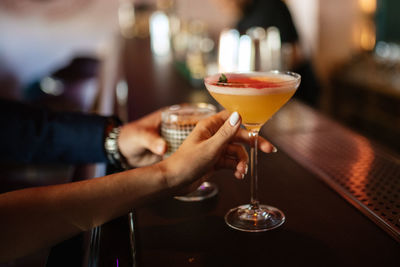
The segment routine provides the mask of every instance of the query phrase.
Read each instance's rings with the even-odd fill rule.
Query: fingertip
[[[229,122],[231,126],[235,126],[239,121],[240,120],[240,116],[238,112],[236,112],[236,111],[232,113],[229,118]]]
[[[160,139],[156,142],[155,147],[153,152],[159,155],[161,155],[165,154],[165,153],[167,149],[167,144],[165,140],[164,139]]]
[[[260,150],[266,153],[276,152],[277,151],[275,147],[273,145],[266,141],[262,142],[260,142]]]
[[[241,172],[237,171],[234,173],[235,178],[239,179],[240,180],[244,179],[245,174]]]
[[[236,178],[240,179],[244,179],[244,178],[248,171],[248,166],[246,162],[240,161],[242,162],[239,162],[236,168],[235,174]]]
[[[236,170],[241,172],[247,174],[248,167],[247,162],[243,161],[240,161],[237,166],[236,169]]]

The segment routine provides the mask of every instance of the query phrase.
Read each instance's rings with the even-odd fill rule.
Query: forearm
[[[0,195],[0,228],[3,232],[0,241],[0,261],[17,257],[51,245],[68,238],[80,232],[102,224],[112,219],[127,213],[133,208],[143,203],[149,199],[153,199],[161,196],[170,190],[165,182],[163,171],[157,165],[138,169],[99,178],[70,184],[33,188],[10,192]]]

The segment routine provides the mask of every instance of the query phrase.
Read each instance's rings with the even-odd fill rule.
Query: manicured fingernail
[[[238,123],[239,119],[239,114],[237,112],[233,112],[230,117],[229,120],[231,126],[234,126]]]
[[[274,153],[276,153],[278,150],[274,145],[272,151]]]
[[[246,163],[245,170],[245,174],[249,173],[248,172],[248,165]]]
[[[159,141],[156,148],[156,151],[160,154],[164,153],[165,147],[165,143],[163,141]]]

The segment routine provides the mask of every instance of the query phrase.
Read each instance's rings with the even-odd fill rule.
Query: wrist
[[[121,124],[118,119],[114,117],[110,117],[106,124],[105,128],[104,137],[104,146],[105,152],[109,162],[117,168],[122,169],[129,169],[130,167],[125,158],[120,151],[118,143],[119,138],[121,129]]]
[[[179,186],[178,179],[179,181],[178,175],[174,173],[173,163],[171,166],[169,159],[168,159],[161,161],[156,164],[152,165],[157,168],[160,174],[161,179],[163,186],[167,191],[171,192],[175,192]]]

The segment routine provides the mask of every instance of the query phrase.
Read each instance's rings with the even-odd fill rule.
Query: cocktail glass
[[[211,75],[205,78],[205,85],[211,95],[224,107],[231,112],[237,111],[242,117],[242,123],[248,131],[250,139],[250,163],[251,185],[251,195],[250,204],[242,205],[232,209],[226,214],[225,219],[226,223],[231,227],[238,230],[250,232],[260,232],[270,230],[278,227],[284,223],[285,219],[284,213],[277,208],[259,203],[258,196],[257,155],[258,137],[259,131],[263,124],[289,100],[293,96],[299,85],[301,79],[300,75],[292,72],[274,71],[268,72],[228,73]]]

